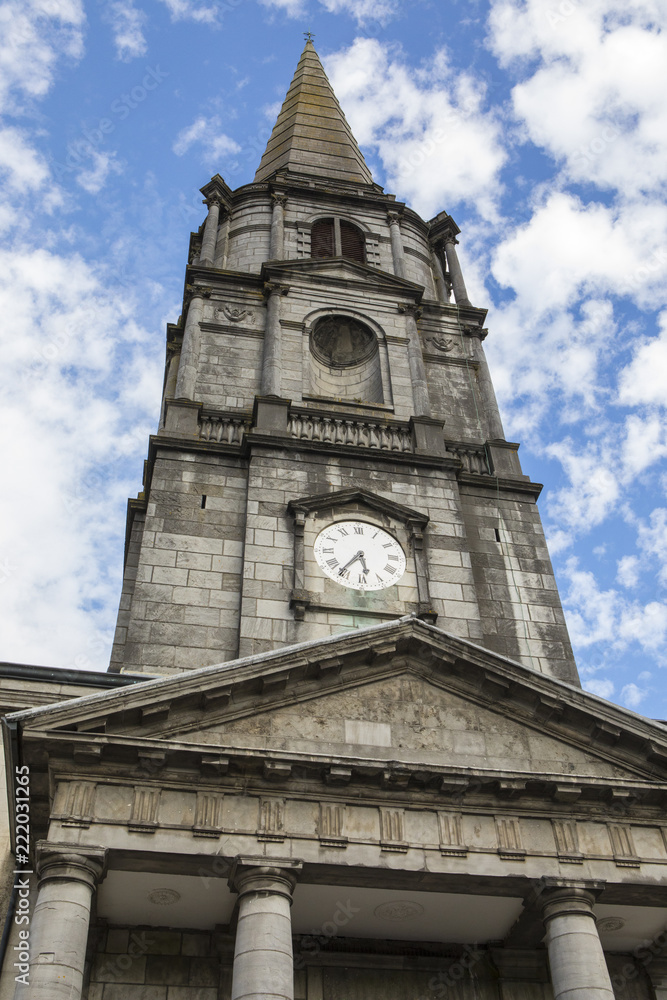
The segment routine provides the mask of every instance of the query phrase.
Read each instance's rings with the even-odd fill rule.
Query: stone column
[[[194,400],[194,395],[201,343],[201,335],[200,324],[203,313],[204,298],[210,294],[210,290],[195,286],[191,290],[191,295],[188,307],[180,358],[175,394],[175,398]]]
[[[267,311],[264,338],[264,348],[262,365],[261,388],[261,394],[267,396],[279,396],[281,387],[281,344],[280,303],[281,297],[288,293],[289,288],[274,282],[267,282],[264,287]]]
[[[389,212],[388,215],[394,271],[397,276],[405,278],[405,261],[400,226],[400,218],[398,212]]]
[[[486,427],[486,440],[504,440],[505,436],[492,380],[489,371],[487,361],[482,342],[488,332],[484,329],[469,327],[465,331],[470,335],[473,351],[473,357],[478,367],[477,381]]]
[[[454,236],[450,235],[445,238],[444,242],[449,274],[451,278],[455,301],[457,305],[468,306],[472,305],[469,299],[455,247],[458,242]]]
[[[442,303],[449,303],[451,287],[448,276],[445,276],[440,256],[437,250],[432,248],[431,253],[432,271],[434,276],[434,280],[438,300]]]
[[[417,306],[401,304],[398,308],[401,313],[405,314],[408,340],[408,357],[413,393],[413,398],[415,410],[415,416],[423,416],[430,417],[431,413],[426,374],[417,322],[421,312]]]
[[[38,893],[30,927],[30,958],[29,985],[18,983],[14,1000],[81,1000],[92,897],[96,886],[105,872],[107,850],[100,848],[83,848],[80,853],[76,848],[42,842],[37,849]]]
[[[285,867],[257,866],[259,858],[236,861],[229,884],[239,892],[238,916],[235,945],[231,1000],[294,1000],[292,934],[290,907],[297,874],[301,867],[301,862],[287,862]]]
[[[203,266],[213,266],[215,255],[219,219],[220,205],[220,200],[216,197],[212,197],[205,200],[204,204],[207,204],[209,210],[205,224],[199,264]]]
[[[614,1000],[614,994],[597,930],[592,909],[596,898],[593,892],[579,886],[564,886],[546,890],[542,897],[543,916],[547,932],[546,938],[554,1000]]]
[[[269,259],[274,260],[284,259],[284,212],[287,201],[287,196],[280,194],[272,194],[273,205],[271,225]]]

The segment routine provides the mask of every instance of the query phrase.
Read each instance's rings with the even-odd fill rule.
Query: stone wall
[[[107,927],[101,924],[90,932],[89,979],[83,1000],[230,1000],[233,938],[223,932],[188,931],[148,927]]]
[[[399,945],[374,947],[374,941],[366,953],[363,941],[355,941],[350,952],[328,944],[321,953],[314,945],[314,939],[296,937],[294,944],[295,962],[294,995],[297,1000],[442,1000],[553,1000],[545,951],[539,948],[522,963],[521,953],[512,952],[509,961],[500,950],[472,946],[437,955],[437,946]],[[233,934],[223,927],[212,932],[145,927],[106,927],[103,922],[90,933],[88,980],[82,1000],[230,1000],[234,941]],[[607,959],[617,1000],[652,1000],[653,994],[645,968],[630,955],[609,955]]]

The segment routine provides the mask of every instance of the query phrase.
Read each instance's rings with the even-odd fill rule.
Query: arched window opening
[[[311,231],[311,254],[312,258],[343,257],[365,264],[365,244],[362,232],[352,223],[335,218],[317,220],[314,224]]]
[[[315,396],[330,399],[342,399],[351,402],[384,403],[381,367],[377,338],[373,331],[364,323],[351,316],[334,314],[321,317],[316,321],[310,332],[310,378],[311,390]]]
[[[323,258],[335,256],[335,240],[334,219],[323,219],[317,221],[313,226],[311,232],[311,256],[314,258]]]

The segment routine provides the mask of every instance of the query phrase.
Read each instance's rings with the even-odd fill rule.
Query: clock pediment
[[[425,529],[429,519],[427,515],[367,490],[350,489],[305,497],[290,502],[288,508],[294,519],[295,545],[294,586],[290,603],[298,620],[303,620],[307,614],[343,614],[350,625],[402,617],[407,613],[421,614],[433,619],[423,547]],[[385,548],[388,559],[381,561]],[[359,545],[353,543],[356,534]]]
[[[348,489],[310,495],[289,502],[288,509],[291,513],[301,512],[308,514],[328,510],[337,511],[355,504],[381,515],[392,518],[405,524],[415,524],[424,529],[430,518],[424,513],[397,503],[379,494],[363,489]]]

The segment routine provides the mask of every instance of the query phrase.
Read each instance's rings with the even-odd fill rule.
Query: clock
[[[402,578],[406,568],[406,557],[401,545],[390,533],[370,523],[356,520],[346,520],[331,524],[319,533],[314,544],[314,555],[319,566],[330,579],[343,586],[361,591],[377,591],[393,586]]]

